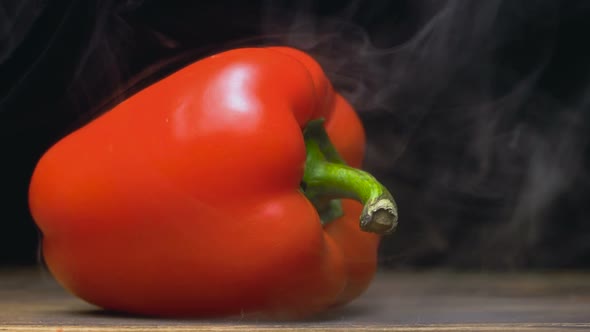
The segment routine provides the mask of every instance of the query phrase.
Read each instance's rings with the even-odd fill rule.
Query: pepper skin
[[[360,167],[363,158],[365,139],[363,128],[355,112],[342,96],[335,92],[318,64],[304,52],[284,47],[235,49],[200,60],[146,88],[58,142],[41,157],[32,177],[29,195],[30,210],[42,234],[42,250],[47,267],[63,287],[86,301],[110,310],[144,315],[210,317],[242,314],[276,318],[302,318],[351,301],[367,288],[376,270],[379,235],[361,231],[359,227],[360,202],[343,199],[343,216],[323,227],[315,207],[300,190],[306,159],[306,149],[302,130],[311,119],[324,118],[326,130],[338,152],[349,165]]]

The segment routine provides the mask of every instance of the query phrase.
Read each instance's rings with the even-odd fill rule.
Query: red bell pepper
[[[29,195],[30,210],[42,234],[42,253],[52,274],[69,291],[87,301],[107,309],[131,313],[164,316],[209,316],[255,314],[277,318],[299,318],[348,302],[359,296],[368,286],[376,271],[379,234],[391,233],[397,224],[397,210],[391,194],[371,176],[358,168],[363,160],[365,138],[363,128],[354,110],[332,87],[319,65],[307,54],[287,47],[235,49],[196,62],[151,85],[56,143],[41,158],[32,177]]]

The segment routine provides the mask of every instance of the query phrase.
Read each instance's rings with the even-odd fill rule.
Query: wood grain
[[[136,317],[107,312],[84,302],[64,292],[44,269],[0,269],[0,331],[197,331],[272,331],[276,330],[289,331],[479,331],[553,331],[590,330],[590,273],[572,272],[557,272],[514,274],[455,273],[442,271],[430,272],[381,272],[365,295],[347,307],[327,313],[312,320],[293,322],[254,321],[239,317],[217,320],[177,320]]]

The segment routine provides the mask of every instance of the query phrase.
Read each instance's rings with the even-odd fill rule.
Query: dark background
[[[590,229],[586,209],[590,202],[589,143],[590,133],[589,92],[590,47],[587,38],[590,32],[590,3],[583,1],[186,1],[68,1],[3,0],[0,6],[0,124],[1,178],[0,265],[37,264],[38,235],[27,209],[27,186],[37,159],[57,140],[147,84],[196,59],[234,47],[284,43],[307,50],[320,61],[338,89],[356,106],[367,128],[369,143],[366,167],[391,188],[400,208],[400,226],[395,234],[384,239],[380,255],[383,267],[451,267],[477,269],[590,268]]]

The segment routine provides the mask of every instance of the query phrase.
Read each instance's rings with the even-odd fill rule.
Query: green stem
[[[350,198],[360,201],[364,206],[360,218],[360,226],[362,230],[382,234],[387,234],[393,232],[397,225],[398,216],[396,203],[389,191],[370,174],[362,170],[347,166],[330,141],[323,125],[323,120],[316,120],[309,123],[304,131],[307,156],[303,181],[303,189],[306,196],[316,206],[324,223],[335,219],[341,215],[338,198]]]

